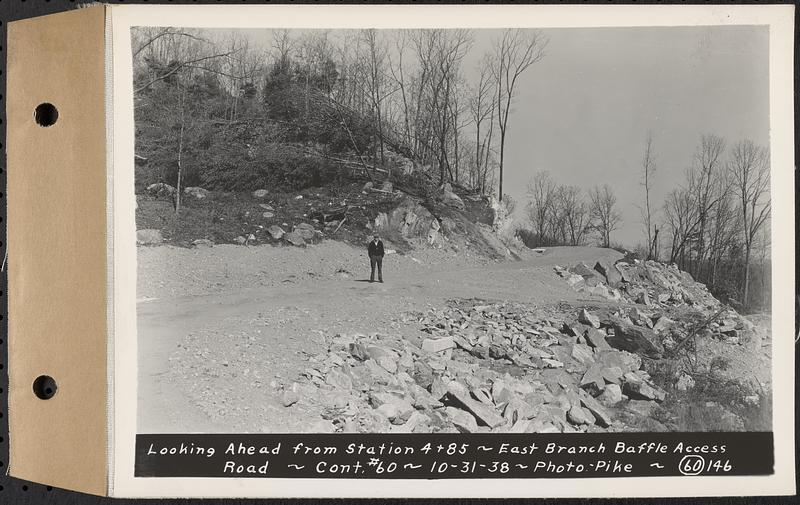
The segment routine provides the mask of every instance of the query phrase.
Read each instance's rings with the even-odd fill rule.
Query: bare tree
[[[484,194],[486,189],[486,181],[489,162],[489,153],[491,149],[494,123],[492,119],[496,105],[494,87],[495,83],[491,76],[491,68],[493,64],[490,54],[486,54],[480,66],[479,80],[474,89],[470,104],[470,113],[475,129],[475,142],[474,183]],[[488,119],[488,131],[481,128]]]
[[[520,75],[532,65],[543,58],[548,39],[539,30],[507,29],[495,43],[494,64],[491,68],[496,84],[496,105],[495,109],[497,121],[500,132],[499,180],[498,198],[502,199],[503,189],[504,148],[508,125],[508,121],[517,81]]]
[[[384,100],[390,92],[386,88],[386,72],[387,48],[383,41],[379,38],[378,31],[374,29],[361,30],[365,43],[367,52],[364,66],[367,71],[367,82],[368,95],[371,105],[377,134],[381,165],[385,166],[384,138],[382,109]]]
[[[597,231],[600,236],[603,247],[610,247],[611,242],[610,237],[612,232],[617,230],[622,218],[615,208],[617,199],[610,187],[606,184],[601,188],[595,187],[590,191],[591,215],[593,228]]]
[[[554,202],[556,191],[556,185],[547,171],[541,171],[536,173],[528,183],[527,194],[529,201],[527,205],[527,213],[533,227],[532,229],[535,234],[539,236],[540,240],[547,240],[549,220]]]
[[[742,291],[743,303],[747,307],[749,302],[750,266],[752,250],[759,231],[769,218],[771,210],[769,195],[770,170],[770,157],[767,149],[756,145],[751,141],[747,140],[736,143],[733,147],[728,166],[739,202],[742,219],[742,237],[745,249],[744,270],[744,279]]]
[[[655,156],[653,152],[653,139],[652,132],[648,132],[645,144],[645,148],[642,160],[642,180],[641,184],[644,188],[645,194],[645,205],[643,211],[643,219],[646,230],[648,254],[647,259],[654,259],[656,244],[654,238],[653,217],[651,207],[650,194],[656,170]]]
[[[573,186],[564,186],[560,192],[560,203],[568,235],[568,240],[570,245],[575,246],[582,244],[587,230],[589,218],[589,213],[585,202],[582,197],[580,188]]]

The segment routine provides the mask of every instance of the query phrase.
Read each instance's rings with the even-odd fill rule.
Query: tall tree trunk
[[[503,193],[503,180],[504,158],[504,149],[505,131],[501,130],[499,169],[499,189],[498,200],[502,203]]]
[[[749,294],[750,272],[750,267],[751,245],[746,245],[745,259],[743,297],[742,303],[745,308],[749,308]]]
[[[182,187],[181,188],[182,178],[182,155],[185,126],[185,102],[184,91],[181,87],[180,82],[180,78],[178,78],[178,82],[180,114],[180,126],[177,159],[177,178],[175,202],[175,207],[176,217],[178,217],[180,212]]]

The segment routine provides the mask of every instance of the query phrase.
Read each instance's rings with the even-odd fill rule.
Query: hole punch
[[[52,126],[58,119],[58,111],[56,107],[49,103],[42,103],[35,108],[34,115],[34,119],[39,126],[46,127]]]
[[[46,375],[38,376],[33,383],[33,393],[39,398],[43,400],[48,400],[55,396],[58,388],[55,380],[51,377]]]

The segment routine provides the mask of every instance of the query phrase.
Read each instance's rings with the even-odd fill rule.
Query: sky
[[[657,170],[650,205],[660,211],[666,195],[683,180],[685,170],[691,165],[702,134],[722,136],[729,146],[745,138],[767,147],[769,140],[768,28],[763,26],[703,26],[699,27],[567,28],[542,30],[549,40],[545,57],[531,67],[520,77],[511,114],[505,149],[505,172],[504,191],[518,201],[520,210],[527,203],[526,185],[536,171],[548,170],[558,184],[577,185],[587,192],[593,186],[607,184],[616,192],[622,223],[611,239],[629,247],[645,242],[640,209],[644,199],[641,183],[641,162],[647,133],[651,131]],[[473,30],[475,43],[463,61],[462,70],[467,81],[476,82],[482,57],[491,47],[498,30]],[[270,47],[272,30],[242,30],[256,45]]]
[[[657,169],[651,203],[660,208],[666,195],[682,180],[703,134],[723,136],[729,145],[746,138],[765,146],[769,144],[768,34],[766,27],[672,27],[664,28],[630,28],[562,29],[545,31],[549,39],[546,57],[523,74],[510,120],[506,149],[505,192],[524,203],[527,182],[536,170],[548,170],[557,182],[585,188],[607,183],[616,193],[623,223],[611,239],[631,247],[645,242],[640,210],[644,199],[641,183],[641,162],[648,131],[652,132]]]

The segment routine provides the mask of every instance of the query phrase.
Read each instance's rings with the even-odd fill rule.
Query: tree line
[[[640,208],[644,243],[635,247],[638,257],[674,263],[708,286],[717,295],[744,309],[767,308],[770,302],[770,264],[769,260],[771,203],[769,190],[770,160],[768,149],[746,139],[729,145],[724,138],[714,135],[702,135],[690,166],[684,171],[683,178],[659,205],[651,199],[658,172],[653,136],[647,134],[640,167],[643,196]],[[581,245],[594,241],[600,246],[622,248],[614,245],[610,235],[620,227],[622,218],[616,207],[617,199],[609,185],[592,187],[585,195],[580,187],[557,184],[547,171],[534,174],[528,184],[526,214],[528,225],[518,230],[518,235],[528,246]]]
[[[274,30],[268,47],[258,46],[241,32],[153,27],[132,29],[136,123],[137,183],[167,182],[173,186],[202,185],[210,189],[239,190],[267,184],[300,187],[323,183],[352,170],[370,178],[410,177],[429,185],[449,182],[480,193],[503,195],[504,152],[514,99],[522,74],[543,58],[548,39],[538,30],[499,30],[475,69],[465,69],[465,58],[473,49],[475,39],[472,30],[421,29],[417,30]]]

